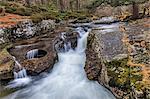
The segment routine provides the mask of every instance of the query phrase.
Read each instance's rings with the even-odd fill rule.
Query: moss
[[[0,98],[2,98],[8,95],[13,93],[14,92],[18,90],[16,89],[6,89],[1,92],[0,93]]]
[[[133,74],[129,77],[131,77],[131,84],[134,84],[138,81],[142,81],[143,75],[139,74],[135,74],[137,75]]]
[[[12,46],[12,43],[10,42],[6,42],[8,43],[0,44],[0,51],[2,51],[5,47],[6,49]]]
[[[32,10],[29,8],[19,8],[13,13],[16,14],[24,16],[30,16],[32,14]]]
[[[106,65],[108,69],[107,68],[108,72],[108,76],[111,78],[109,82],[109,85],[113,87],[116,87],[122,90],[127,90],[129,92],[131,89],[130,90],[131,86],[133,86],[138,89],[141,88],[140,86],[136,85],[137,82],[142,81],[143,75],[142,76],[138,70],[136,73],[135,69],[137,67],[132,67],[132,68],[127,65],[128,59],[129,58],[125,58],[125,59],[118,60],[114,60],[110,62],[106,63]]]
[[[38,13],[34,14],[30,17],[34,23],[37,23],[43,20],[54,19],[55,21],[56,17],[56,16],[48,12],[44,12],[46,13]]]
[[[34,21],[32,22],[36,22],[35,23],[39,22],[43,20],[51,19],[56,20],[61,20],[76,19],[81,19],[79,20],[84,19],[88,16],[84,13],[80,12],[60,12],[56,10],[55,11],[51,11],[38,13],[33,14],[30,18]]]
[[[8,79],[6,78],[12,78],[13,76],[12,75],[12,71],[14,63],[15,62],[11,59],[12,57],[7,50],[7,48],[11,47],[11,45],[7,45],[7,46],[3,48],[0,52],[0,79],[4,79],[2,78],[6,79],[4,78]]]
[[[5,8],[7,13],[13,13],[18,9],[8,6],[6,6]]]
[[[11,13],[20,15],[25,16],[30,16],[32,14],[32,10],[29,8],[27,8],[23,6],[20,4],[12,2],[8,2],[5,6],[5,8],[7,13]]]
[[[135,90],[142,91],[145,87],[145,86],[142,82],[138,82],[134,84],[134,87],[137,89]]]

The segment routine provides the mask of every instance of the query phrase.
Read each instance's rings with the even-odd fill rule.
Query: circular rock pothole
[[[48,53],[46,51],[37,49],[33,49],[35,50],[31,50],[27,52],[26,57],[28,59],[39,58],[43,57]]]

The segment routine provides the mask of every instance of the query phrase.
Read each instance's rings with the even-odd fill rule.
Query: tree
[[[29,6],[31,5],[31,0],[25,0],[26,5]]]
[[[76,0],[76,7],[78,11],[80,8],[80,0]]]
[[[65,1],[63,0],[59,0],[60,7],[60,11],[63,12],[65,11]]]
[[[132,18],[135,19],[139,18],[139,9],[138,4],[133,1],[132,4],[133,8],[132,13],[133,13]]]

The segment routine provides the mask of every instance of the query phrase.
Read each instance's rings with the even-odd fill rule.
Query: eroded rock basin
[[[52,41],[55,39],[51,38],[45,37],[42,38],[37,38],[31,39],[24,41],[22,41],[22,42],[18,44],[16,43],[13,48],[12,46],[9,50],[8,48],[8,50],[12,56],[16,57],[16,58],[23,67],[28,71],[29,75],[36,75],[48,69],[48,68],[52,68],[53,64],[54,64],[57,57],[56,53],[52,46],[53,46],[53,45]],[[43,51],[44,56],[34,55],[33,59],[32,56],[27,56],[27,53],[28,55],[30,51],[37,49],[39,50],[38,54],[40,54],[40,51]],[[32,53],[34,53],[33,51]]]

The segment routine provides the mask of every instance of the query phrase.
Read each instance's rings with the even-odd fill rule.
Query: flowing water
[[[5,87],[7,88],[14,88],[27,85],[31,80],[27,75],[26,70],[27,69],[24,69],[21,65],[16,59],[14,56],[13,58],[15,62],[15,68],[18,68],[20,70],[18,72],[14,71],[14,80],[9,83],[10,84]]]
[[[78,28],[77,31],[79,32],[80,36],[80,37],[78,40],[78,44],[76,49],[74,50],[73,50],[69,47],[70,48],[69,51],[62,53],[58,53],[58,57],[59,61],[55,64],[53,69],[52,71],[47,77],[40,80],[36,82],[30,86],[20,90],[4,98],[5,99],[115,99],[115,97],[106,89],[99,84],[97,82],[88,80],[85,73],[84,69],[86,58],[85,52],[87,40],[88,32],[85,32],[82,28]],[[68,45],[64,45],[66,46],[70,46],[70,42]]]
[[[38,55],[38,49],[33,49],[35,50],[32,50],[28,52],[27,53],[27,59],[31,59]]]

